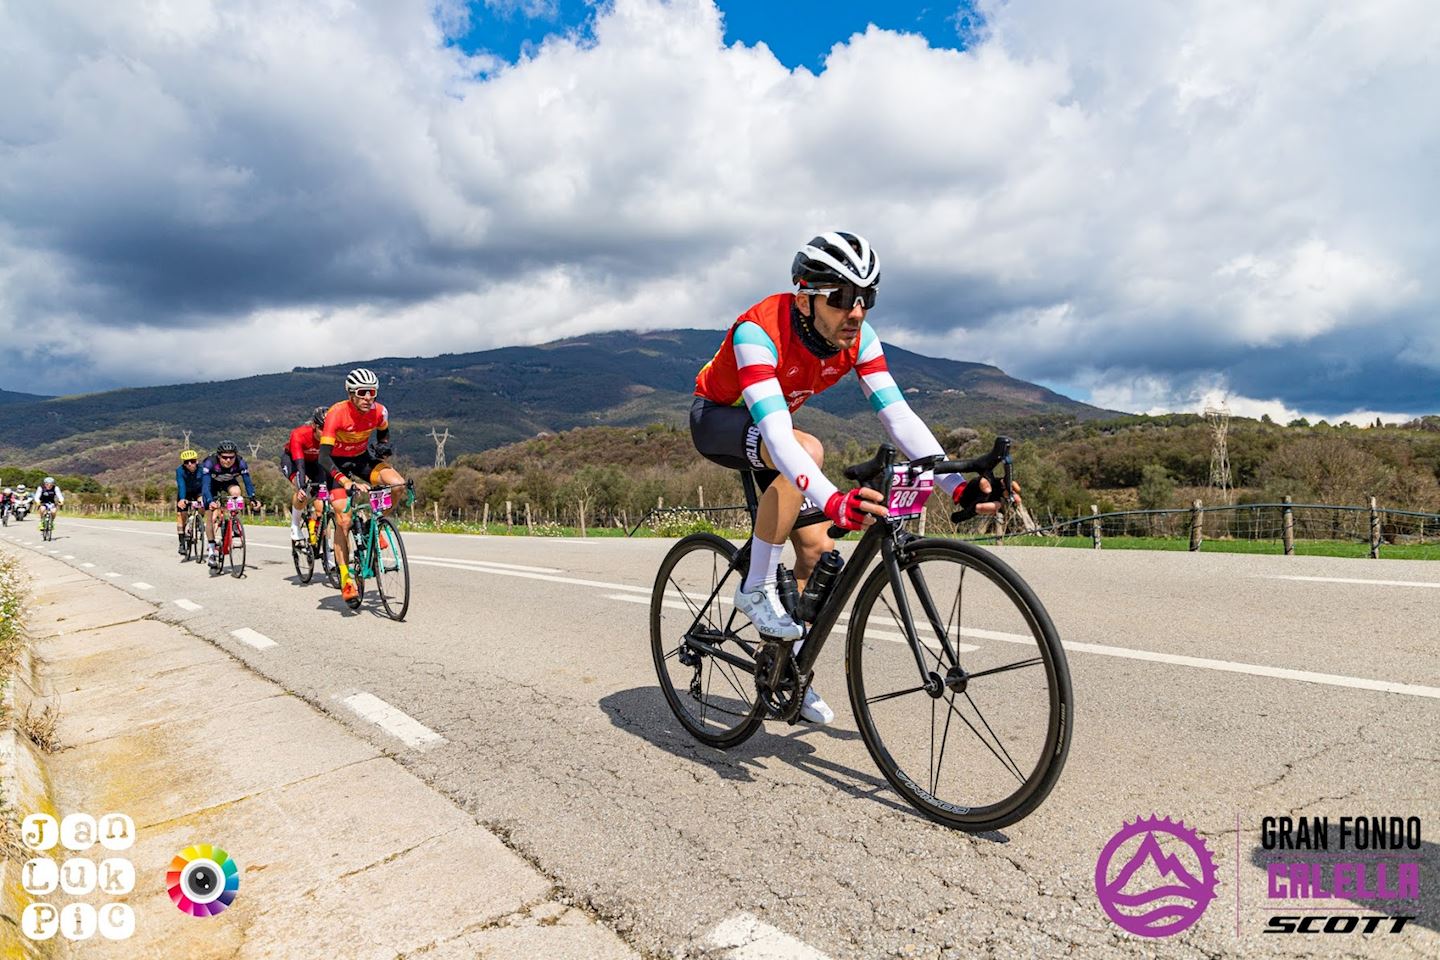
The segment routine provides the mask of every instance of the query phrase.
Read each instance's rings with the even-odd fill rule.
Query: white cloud
[[[1179,409],[1207,382],[1285,409],[1435,409],[1416,379],[1440,385],[1440,353],[1434,338],[1437,186],[1430,163],[1440,142],[1440,116],[1427,103],[1440,78],[1440,24],[1421,0],[1388,0],[1340,8],[1317,1],[1076,4],[1054,0],[986,4],[985,40],[968,52],[931,49],[921,37],[871,29],[834,46],[821,73],[786,69],[764,47],[724,46],[721,17],[708,0],[621,0],[598,10],[593,37],[556,36],[513,65],[463,55],[444,40],[464,30],[465,8],[454,3],[135,2],[0,6],[0,276],[0,333],[39,331],[24,350],[0,356],[0,383],[20,390],[173,379],[166,351],[178,331],[245,330],[244,372],[285,368],[331,349],[327,325],[358,317],[390,320],[385,353],[475,349],[609,327],[720,326],[757,298],[782,287],[792,247],[816,230],[841,225],[868,233],[884,257],[886,283],[874,320],[886,339],[1093,391],[1097,403],[1140,409]],[[226,375],[234,354],[200,351],[205,375]],[[499,0],[493,6],[534,14],[532,0]],[[1317,397],[1318,370],[1339,386]]]

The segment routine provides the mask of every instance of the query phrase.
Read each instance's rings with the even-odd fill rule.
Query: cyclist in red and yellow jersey
[[[350,492],[366,495],[372,485],[405,485],[405,480],[387,461],[393,452],[389,442],[388,411],[378,400],[378,378],[368,368],[355,368],[346,377],[347,400],[334,404],[325,414],[320,438],[319,465],[331,479],[331,500],[335,510],[336,527],[333,542],[334,552],[339,569],[342,597],[351,608],[359,607],[359,596],[349,568],[349,542],[350,516],[346,511]],[[372,434],[377,441],[373,454],[369,445]]]

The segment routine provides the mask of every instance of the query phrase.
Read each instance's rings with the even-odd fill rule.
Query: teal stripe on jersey
[[[873,392],[869,399],[873,410],[877,413],[894,403],[903,401],[903,394],[897,386],[887,386]]]
[[[754,346],[761,346],[767,349],[773,358],[778,362],[778,351],[772,340],[760,326],[748,321],[737,326],[733,339],[735,343]]]
[[[875,332],[868,321],[862,321],[860,348],[858,356],[863,359],[870,346],[877,338]]]
[[[753,421],[758,424],[766,417],[773,413],[783,410],[787,410],[788,406],[783,396],[773,395],[761,399],[748,407]]]

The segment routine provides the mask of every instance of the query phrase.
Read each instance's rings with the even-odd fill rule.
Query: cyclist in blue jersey
[[[179,540],[178,553],[183,556],[186,552],[185,533],[185,512],[191,503],[201,502],[202,494],[202,477],[198,464],[198,453],[192,449],[186,449],[180,453],[180,463],[176,469],[177,503],[177,535]]]
[[[237,497],[241,495],[240,485],[243,481],[245,494],[253,508],[259,508],[247,463],[239,456],[237,445],[232,441],[224,441],[218,445],[215,454],[205,460],[200,469],[202,478],[201,495],[202,503],[208,508],[206,516],[206,538],[207,560],[211,568],[216,568],[222,562],[216,551],[216,530],[225,497]]]

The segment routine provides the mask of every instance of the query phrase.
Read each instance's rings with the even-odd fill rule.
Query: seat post
[[[757,515],[759,496],[756,483],[754,470],[741,470],[742,485],[747,507],[752,519],[752,527]]]

